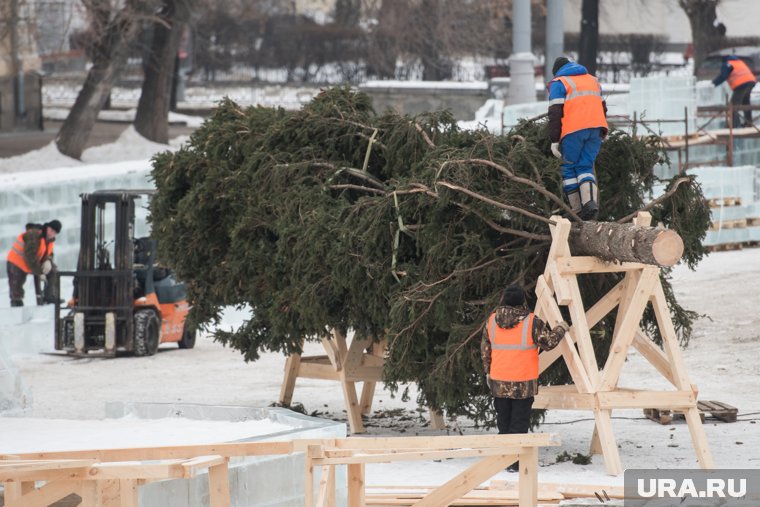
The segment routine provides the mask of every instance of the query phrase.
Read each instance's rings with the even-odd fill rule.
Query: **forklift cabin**
[[[161,342],[177,342],[180,348],[193,348],[195,341],[195,331],[186,328],[185,319],[189,309],[186,298],[186,285],[176,281],[171,271],[156,264],[155,256],[157,241],[147,237],[135,238],[135,201],[152,195],[154,190],[103,190],[82,195],[80,249],[76,272],[59,272],[58,283],[63,276],[73,277],[74,303],[65,316],[61,315],[63,309],[57,304],[55,311],[55,348],[77,356],[99,351],[101,355],[114,357],[118,351],[126,351],[139,356],[155,354]]]

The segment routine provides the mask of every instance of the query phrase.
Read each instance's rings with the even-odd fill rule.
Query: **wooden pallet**
[[[732,243],[724,243],[712,245],[707,245],[706,248],[708,252],[716,252],[727,251],[740,250],[744,248],[744,242],[734,242]]]
[[[735,422],[738,414],[738,409],[722,402],[709,400],[707,401],[698,401],[697,407],[700,417],[703,423],[707,412],[714,417],[725,422]],[[664,409],[645,408],[644,411],[645,416],[650,419],[663,425],[671,424],[674,419],[684,419],[683,412]]]
[[[716,222],[712,222],[711,225],[710,230],[717,231],[717,230],[726,229],[745,228],[748,224],[748,219],[737,219],[735,220],[728,220]]]
[[[706,199],[709,207],[713,208],[717,208],[729,206],[741,206],[742,202],[741,197],[730,196],[728,197],[714,198],[710,198]]]

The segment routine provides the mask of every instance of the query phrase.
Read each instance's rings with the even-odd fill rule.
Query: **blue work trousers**
[[[594,172],[594,162],[599,152],[602,141],[601,128],[589,128],[570,133],[562,138],[560,147],[563,158],[561,168],[563,183],[563,188],[566,194],[578,191],[580,184],[587,181],[597,184]]]

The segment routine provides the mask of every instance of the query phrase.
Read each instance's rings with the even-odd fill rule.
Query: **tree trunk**
[[[168,115],[170,108],[172,84],[183,24],[189,19],[190,8],[190,0],[164,0],[160,17],[162,22],[155,22],[153,37],[147,63],[145,67],[145,76],[135,118],[134,125],[137,132],[147,139],[158,143],[167,144],[169,135]]]
[[[579,63],[585,67],[590,74],[596,74],[597,66],[598,45],[599,35],[599,0],[583,0],[582,7],[579,49]]]
[[[150,12],[150,2],[131,0],[113,17],[109,2],[103,1],[93,3],[91,7],[94,19],[93,28],[98,35],[93,51],[93,65],[88,73],[86,80],[56,138],[56,142],[59,152],[79,160],[99,114],[105,103],[116,79],[128,56],[129,44],[137,33],[141,18]]]
[[[682,238],[673,230],[639,226],[632,224],[620,224],[612,222],[582,222],[573,223],[569,238],[569,243],[572,254],[593,256],[609,262],[637,262],[662,266],[672,266],[681,258],[684,248]]]
[[[700,65],[705,59],[708,53],[720,48],[721,41],[724,34],[719,27],[714,26],[717,18],[716,8],[720,0],[679,0],[679,4],[686,14],[689,19],[692,35],[694,66],[694,71],[695,75]]]

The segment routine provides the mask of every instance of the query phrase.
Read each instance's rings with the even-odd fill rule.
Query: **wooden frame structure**
[[[684,412],[700,467],[708,469],[714,466],[697,407],[697,389],[690,381],[686,371],[660,279],[659,266],[633,262],[607,263],[595,257],[572,256],[568,243],[571,225],[568,220],[555,216],[551,227],[552,243],[546,267],[536,286],[536,315],[553,326],[563,320],[560,305],[568,308],[572,322],[571,329],[557,348],[540,354],[540,373],[562,356],[575,385],[541,387],[533,408],[543,408],[593,410],[595,426],[590,453],[603,455],[607,472],[618,476],[623,470],[611,423],[611,410],[635,408],[667,408]],[[631,345],[676,389],[672,391],[651,391],[618,388],[619,376]],[[596,273],[626,273],[623,279],[586,312],[576,276]],[[608,358],[600,371],[595,357],[590,330],[617,306],[618,311]],[[651,302],[663,341],[662,350],[649,339],[639,327],[643,313]],[[634,222],[641,226],[650,226],[650,213],[639,213]]]
[[[0,461],[0,482],[4,483],[4,506],[9,507],[45,507],[72,494],[81,496],[81,507],[138,507],[137,487],[151,481],[178,478],[193,478],[199,471],[208,470],[209,488],[209,503],[211,507],[228,507],[230,503],[228,472],[228,458],[216,455],[198,457],[190,459],[168,460],[147,463],[141,462],[99,462],[93,459],[9,459]],[[45,481],[43,485],[38,487],[35,481]]]
[[[333,329],[331,338],[321,339],[326,355],[306,356],[291,354],[286,361],[284,376],[279,398],[279,403],[287,407],[291,404],[297,378],[305,378],[338,381],[342,388],[346,409],[350,432],[356,434],[365,432],[362,417],[370,413],[377,382],[382,381],[386,341],[374,342],[369,338],[354,338],[349,345],[345,336],[337,330]],[[430,415],[433,429],[441,429],[446,426],[441,414],[431,410]],[[363,382],[361,396],[357,396],[356,383]]]
[[[348,507],[365,507],[365,464],[398,461],[475,457],[483,459],[440,487],[435,487],[421,500],[414,504],[420,507],[438,507],[450,504],[518,459],[520,464],[517,489],[520,507],[535,507],[538,493],[537,471],[538,447],[560,445],[558,437],[552,434],[499,435],[371,438],[314,439],[274,442],[247,442],[158,447],[42,452],[0,457],[0,480],[5,486],[5,506],[10,507],[44,507],[73,493],[82,497],[81,507],[138,507],[137,487],[151,481],[191,477],[208,468],[210,507],[230,507],[228,463],[230,457],[280,455],[302,452],[306,453],[305,476],[305,507],[314,507],[314,468],[322,470],[317,498],[319,507],[335,506],[336,466],[348,466]],[[36,482],[45,482],[39,487]]]
[[[350,438],[306,445],[306,458],[305,507],[315,507],[313,493],[315,468],[322,468],[316,507],[335,507],[335,491],[336,467],[345,465],[347,469],[348,507],[365,507],[365,464],[370,463],[384,463],[417,460],[437,460],[451,458],[483,458],[442,485],[434,488],[418,501],[411,504],[417,507],[439,507],[449,505],[519,459],[519,507],[536,507],[538,496],[537,468],[538,466],[538,446],[555,446],[560,444],[558,437],[552,434],[523,434],[519,435],[491,435],[444,437]]]

